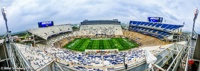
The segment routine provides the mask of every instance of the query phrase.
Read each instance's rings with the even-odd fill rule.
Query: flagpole
[[[9,32],[8,25],[7,26],[7,21],[5,8],[4,6],[1,10],[2,10],[2,14],[5,22],[7,33]]]
[[[198,8],[196,8],[194,15],[193,22],[192,35],[191,39],[192,38],[194,37],[194,32],[195,22],[197,18],[198,14]]]
[[[5,22],[6,28],[6,35],[5,33],[6,37],[6,42],[10,42],[9,36],[10,38],[10,33],[11,33],[8,28],[7,20],[5,7],[4,6],[1,10],[2,12],[3,18]]]
[[[6,38],[4,39],[8,39],[6,41],[6,45],[5,43],[7,50],[10,61],[11,64],[10,64],[12,68],[14,68],[15,69],[17,66],[15,62],[14,54],[15,54],[12,49],[14,48],[11,46],[11,45],[13,41],[12,40],[10,37],[11,37],[11,31],[9,31],[7,23],[6,12],[5,7],[4,7],[1,9],[2,13],[5,23],[7,32],[6,33]],[[17,71],[17,70],[13,70],[16,71]]]

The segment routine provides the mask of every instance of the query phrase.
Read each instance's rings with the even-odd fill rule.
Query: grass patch
[[[138,43],[132,42],[126,38],[100,38],[96,39],[86,38],[76,38],[75,40],[65,45],[64,48],[70,49],[71,50],[80,51],[82,52],[86,50],[84,49],[101,49],[99,50],[104,49],[118,49],[119,51],[126,50],[137,47],[138,46],[140,45],[136,44]]]

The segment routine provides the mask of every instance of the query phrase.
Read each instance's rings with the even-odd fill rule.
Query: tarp
[[[1,39],[0,42],[1,45],[4,41],[4,39]]]
[[[150,50],[146,50],[145,52],[147,65],[148,64],[149,64],[149,68],[153,67],[150,65],[153,64],[156,62],[157,58],[152,54],[150,54],[152,53],[148,51]]]

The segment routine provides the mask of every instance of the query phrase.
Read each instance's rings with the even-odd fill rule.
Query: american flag
[[[199,11],[197,7],[195,10],[193,22],[194,21],[197,19],[198,13]]]
[[[7,21],[6,14],[5,7],[4,7],[1,9],[4,20]]]

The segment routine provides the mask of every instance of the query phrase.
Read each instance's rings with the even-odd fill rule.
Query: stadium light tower
[[[2,13],[6,26],[7,34],[9,31],[7,23],[6,12],[5,7],[4,6],[1,10],[2,12]]]
[[[11,45],[12,41],[10,43],[11,38],[10,40],[11,34],[10,36],[11,31],[9,31],[7,23],[6,12],[5,7],[4,7],[1,9],[4,20],[6,25],[6,29],[7,31],[5,35],[6,35],[5,40],[6,38],[6,46],[8,54],[10,61],[11,65],[14,65],[11,67],[16,68],[15,58],[13,57],[14,55],[12,51],[12,49]],[[16,71],[15,69],[14,71]]]
[[[197,18],[198,14],[199,11],[197,7],[195,10],[193,21],[193,22],[192,35],[192,39],[194,36],[194,34],[195,30],[194,32],[195,22]]]

